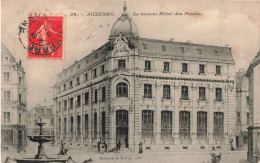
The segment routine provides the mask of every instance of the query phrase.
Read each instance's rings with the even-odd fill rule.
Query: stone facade
[[[126,11],[126,6],[124,6],[124,12],[116,22],[111,30],[108,42],[79,61],[75,61],[75,63],[57,75],[57,81],[54,88],[56,135],[58,139],[69,143],[91,147],[96,144],[97,139],[101,139],[107,141],[109,149],[114,148],[119,140],[122,147],[137,152],[139,143],[142,142],[145,150],[171,150],[175,151],[190,150],[211,150],[212,146],[222,150],[230,149],[229,140],[235,140],[236,118],[236,90],[234,61],[231,52],[231,48],[199,44],[157,40],[140,38],[136,26]]]
[[[246,74],[249,78],[249,106],[250,118],[248,132],[249,139],[248,142],[248,160],[252,162],[253,163],[258,163],[260,160],[260,109],[260,103],[259,98],[260,100],[260,95],[259,93],[260,87],[258,83],[260,83],[260,51],[259,51],[255,58],[251,63],[248,69]]]
[[[21,64],[21,60],[17,62],[7,48],[2,44],[1,53],[2,51],[1,60],[2,61],[1,68],[2,72],[1,77],[2,75],[1,84],[2,88],[1,89],[1,113],[2,117],[1,126],[1,134],[2,150],[19,151],[23,149],[26,142],[26,126],[27,98],[26,100],[27,94],[26,79],[25,72]]]
[[[248,132],[247,128],[249,127],[249,109],[248,105],[249,99],[249,80],[247,76],[246,75],[246,70],[244,69],[240,69],[239,72],[236,73],[236,96],[237,106],[236,121],[237,125],[236,134],[236,144],[237,150],[247,150],[248,146]]]
[[[39,121],[46,123],[44,126],[43,135],[54,135],[54,106],[50,105],[52,106],[41,105],[39,104],[35,106],[30,110],[28,112],[27,127],[27,131],[28,135],[39,135],[39,126],[34,123],[39,122],[41,122]]]

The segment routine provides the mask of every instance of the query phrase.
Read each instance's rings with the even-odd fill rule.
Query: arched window
[[[5,56],[4,59],[4,61],[8,61],[9,60],[8,56]]]
[[[122,83],[118,83],[116,87],[117,91],[117,98],[122,97],[128,97],[128,87],[126,83],[120,82]]]

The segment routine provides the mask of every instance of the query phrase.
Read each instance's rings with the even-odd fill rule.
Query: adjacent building
[[[236,115],[237,117],[236,121],[237,125],[236,134],[236,144],[237,150],[245,150],[245,152],[248,148],[248,129],[247,129],[249,126],[249,109],[248,105],[249,99],[249,80],[245,73],[248,72],[244,69],[239,69],[239,72],[236,73],[236,91],[237,111]]]
[[[17,61],[7,48],[2,43],[1,50],[1,77],[2,75],[1,82],[1,116],[2,114],[1,121],[1,145],[3,151],[7,150],[12,151],[21,151],[26,143],[26,125],[27,99],[26,74],[22,65],[21,61]]]
[[[220,150],[230,149],[229,140],[235,140],[236,128],[236,98],[235,65],[230,47],[224,47],[191,43],[192,42],[179,42],[159,40],[140,37],[136,25],[128,15],[126,6],[124,5],[122,14],[116,21],[113,26],[107,43],[67,68],[57,75],[57,79],[54,89],[56,136],[58,141],[63,140],[71,144],[83,145],[89,147],[96,144],[96,140],[100,138],[108,143],[110,149],[116,146],[117,141],[121,143],[121,148],[128,148],[134,152],[138,151],[138,146],[141,141],[145,150],[170,150],[174,151],[199,150],[211,150],[213,146]]]
[[[43,128],[43,135],[54,135],[54,107],[55,106],[51,105],[52,106],[42,105],[39,104],[35,106],[30,110],[28,111],[27,128],[28,135],[39,135],[39,126],[35,124],[41,121],[41,122],[45,123],[45,124]]]
[[[250,116],[248,132],[248,138],[249,136],[248,143],[248,160],[253,163],[258,163],[260,160],[260,109],[260,84],[259,86],[260,80],[260,49],[259,51],[254,59],[251,63],[248,69],[246,74],[249,79],[249,110]]]

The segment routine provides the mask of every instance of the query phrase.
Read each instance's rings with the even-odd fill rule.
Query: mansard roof
[[[179,42],[169,41],[159,40],[144,38],[140,38],[136,40],[132,39],[132,43],[138,48],[140,55],[143,55],[159,57],[164,57],[174,59],[186,60],[201,61],[219,62],[224,63],[234,63],[234,60],[232,56],[231,48],[229,47],[214,46],[212,45],[197,44],[188,42]],[[183,48],[184,52],[182,54],[180,48]],[[165,50],[164,52],[162,46],[165,46]],[[144,46],[148,46],[145,50]]]

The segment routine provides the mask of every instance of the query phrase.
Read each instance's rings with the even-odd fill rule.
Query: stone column
[[[73,117],[73,124],[74,122],[73,126],[74,124],[73,129],[73,140],[75,143],[77,136],[77,124],[76,109],[76,96],[74,93],[73,98],[73,111],[74,111],[73,115],[74,119]]]
[[[80,103],[81,107],[81,113],[80,117],[81,117],[80,131],[81,133],[80,142],[83,142],[83,138],[85,131],[84,124],[83,109],[83,91],[81,91],[81,105]]]
[[[60,136],[61,140],[64,140],[64,136],[65,138],[64,133],[63,125],[64,121],[63,112],[64,107],[62,103],[63,103],[63,97],[61,100],[61,106],[60,110],[61,108],[60,113],[61,113],[60,116],[61,121],[60,119],[60,121],[61,125],[60,123],[61,131],[61,136],[60,134],[61,138]]]
[[[174,129],[174,143],[175,145],[179,145],[179,109],[180,93],[180,87],[179,83],[175,82],[174,87],[174,98],[175,102],[174,117],[175,124]]]
[[[208,94],[209,100],[208,98],[209,103],[208,110],[209,110],[208,114],[208,118],[207,120],[208,124],[207,128],[208,132],[208,135],[209,145],[213,145],[214,141],[213,139],[214,127],[214,88],[211,84],[208,88]]]
[[[191,132],[192,144],[195,144],[193,145],[197,144],[197,113],[196,106],[198,98],[198,92],[197,85],[196,87],[195,85],[191,87],[192,91],[192,96],[191,98],[192,102],[191,100],[192,104],[191,119]]]
[[[69,96],[67,96],[67,104],[66,108],[67,114],[67,126],[66,131],[67,129],[67,133],[66,136],[68,140],[69,138],[69,130],[70,132],[69,127],[70,129],[69,123],[70,119],[69,118]]]
[[[161,83],[156,83],[155,88],[155,95],[156,107],[154,115],[155,131],[155,144],[161,144],[161,113],[162,97],[162,87]]]

